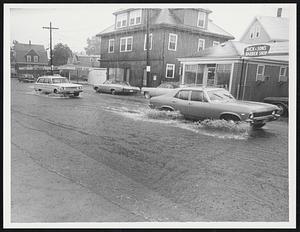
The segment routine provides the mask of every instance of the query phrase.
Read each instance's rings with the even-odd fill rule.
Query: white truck
[[[88,77],[88,84],[95,86],[94,85],[102,84],[106,81],[107,75],[107,69],[105,68],[95,68],[89,72]]]

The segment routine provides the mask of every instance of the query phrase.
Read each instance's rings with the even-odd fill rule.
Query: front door
[[[214,64],[208,64],[207,67],[207,86],[214,86],[215,84],[215,79],[216,65]]]
[[[126,68],[125,71],[125,81],[129,83],[130,83],[130,68]]]

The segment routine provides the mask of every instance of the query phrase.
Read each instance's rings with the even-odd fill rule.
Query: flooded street
[[[268,123],[263,129],[254,131],[245,123],[237,124],[219,121],[192,122],[186,120],[177,112],[159,112],[148,107],[148,100],[140,96],[125,96],[96,93],[90,86],[84,86],[84,92],[77,98],[35,94],[32,84],[20,83],[13,79],[11,85],[11,110],[12,178],[12,222],[62,222],[83,221],[102,222],[191,221],[288,221],[288,124],[286,119]],[[68,191],[68,197],[64,192],[66,188],[81,188],[73,191]],[[33,176],[34,167],[39,168]],[[44,173],[47,178],[36,173]]]

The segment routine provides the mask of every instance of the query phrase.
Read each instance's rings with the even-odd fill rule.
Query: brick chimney
[[[277,17],[281,17],[282,12],[282,8],[278,8],[277,11]]]

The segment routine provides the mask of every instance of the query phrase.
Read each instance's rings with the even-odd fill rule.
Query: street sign
[[[150,72],[150,66],[146,66],[146,72]]]
[[[268,45],[251,45],[253,46],[249,46],[244,49],[244,56],[250,57],[263,56],[267,55],[270,49],[270,46]]]

